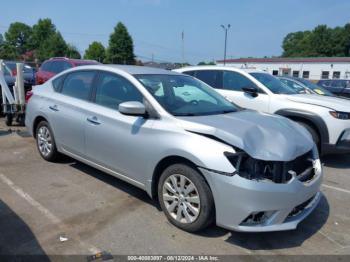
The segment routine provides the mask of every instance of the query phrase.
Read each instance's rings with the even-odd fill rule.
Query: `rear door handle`
[[[50,108],[51,110],[56,112],[59,111],[58,106],[56,105],[52,106],[49,106],[49,110]]]
[[[87,121],[95,125],[99,125],[102,123],[99,122],[97,117],[94,116],[92,117],[87,118]]]

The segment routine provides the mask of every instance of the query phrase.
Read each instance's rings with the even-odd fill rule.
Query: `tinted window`
[[[95,75],[95,71],[81,71],[83,72],[78,72],[70,73],[66,78],[63,85],[61,93],[75,98],[86,100],[88,100],[93,81]]]
[[[163,107],[166,110],[170,113],[176,116],[189,116],[206,115],[223,114],[237,111],[237,107],[223,97],[209,86],[192,77],[180,75],[137,75],[135,76]]]
[[[265,86],[272,92],[276,94],[296,94],[297,92],[293,89],[289,87],[280,81],[275,77],[266,73],[250,73],[250,74]]]
[[[46,71],[50,72],[51,68],[50,70],[51,64],[53,62],[45,62],[41,65],[41,69],[42,71]]]
[[[95,102],[100,105],[115,109],[118,109],[119,104],[125,102],[132,101],[136,101],[143,102],[143,96],[136,87],[124,78],[115,74],[107,73],[101,73],[99,82],[97,86]]]
[[[306,88],[294,81],[287,79],[283,78],[279,80],[281,81],[281,82],[292,88],[298,92],[299,93],[311,93],[307,91]]]
[[[56,92],[59,92],[63,83],[63,81],[65,77],[65,76],[66,75],[62,76],[53,80],[52,83],[53,87]]]
[[[71,68],[71,66],[68,62],[64,61],[56,61],[52,62],[52,65],[50,69],[50,72],[56,73],[57,74],[67,69]]]
[[[187,71],[182,73],[192,76],[194,76],[195,72],[196,71]]]
[[[239,73],[230,71],[224,71],[223,74],[223,88],[228,90],[239,91],[243,91],[242,89],[245,87],[256,87],[256,86],[253,82],[243,75]]]
[[[273,70],[272,73],[274,76],[278,76],[279,71],[277,70]]]
[[[303,79],[298,79],[298,81],[299,81],[309,88],[311,89],[318,94],[323,95],[329,96],[333,96],[333,94],[327,90],[307,80]]]
[[[222,71],[216,70],[198,70],[197,72],[196,70],[194,76],[207,84],[214,88],[222,88]]]

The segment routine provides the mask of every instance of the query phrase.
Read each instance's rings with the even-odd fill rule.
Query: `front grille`
[[[315,174],[313,166],[312,151],[310,151],[302,155],[291,161],[286,162],[276,161],[265,161],[252,158],[246,154],[237,154],[233,156],[227,156],[231,162],[236,168],[239,175],[250,180],[269,180],[275,183],[286,183],[291,180],[293,176],[297,177],[301,182],[307,182],[313,179]]]

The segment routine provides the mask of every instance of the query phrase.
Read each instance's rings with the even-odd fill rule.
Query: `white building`
[[[226,61],[226,66],[234,66],[240,68],[254,68],[266,71],[273,75],[285,75],[297,77],[301,77],[312,80],[329,79],[350,79],[350,57],[320,57],[318,58],[250,58],[228,59]],[[223,59],[216,62],[219,65],[223,65]]]

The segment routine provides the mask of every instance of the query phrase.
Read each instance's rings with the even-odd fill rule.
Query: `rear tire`
[[[158,198],[162,209],[169,221],[174,225],[188,232],[195,232],[203,229],[210,225],[214,221],[215,215],[215,210],[213,197],[210,189],[203,176],[194,168],[186,164],[174,164],[165,169],[159,180],[158,187]]]
[[[58,160],[60,156],[60,154],[57,150],[57,149],[53,133],[48,122],[44,121],[41,121],[38,125],[36,129],[36,137],[37,147],[41,157],[47,161],[54,162]]]

